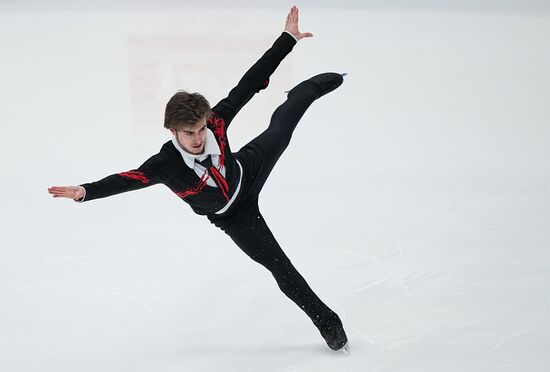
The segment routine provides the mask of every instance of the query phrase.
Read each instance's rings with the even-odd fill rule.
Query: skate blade
[[[345,354],[349,354],[350,352],[349,346],[347,342],[342,348],[341,351]]]

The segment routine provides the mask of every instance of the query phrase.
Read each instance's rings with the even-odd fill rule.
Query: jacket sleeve
[[[244,75],[233,89],[229,93],[227,97],[222,100],[212,108],[213,112],[224,118],[226,125],[227,126],[244,105],[254,96],[254,94],[267,87],[269,83],[269,78],[282,61],[292,50],[297,41],[297,39],[285,30],[275,41],[273,44],[249,70]]]
[[[106,197],[125,192],[140,189],[157,184],[162,182],[159,173],[157,155],[154,155],[147,160],[138,168],[123,172],[110,175],[96,182],[86,183],[79,185],[85,188],[85,194],[83,198],[79,199],[73,199],[77,202],[83,202]]]

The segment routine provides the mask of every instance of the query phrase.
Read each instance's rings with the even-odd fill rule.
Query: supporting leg
[[[296,269],[279,245],[258,209],[257,200],[243,207],[236,214],[230,228],[226,232],[241,249],[251,258],[262,265],[271,272],[282,292],[305,312],[319,330],[321,334],[331,349],[336,350],[340,349],[346,344],[347,340],[340,318],[316,295],[302,276]]]
[[[333,312],[320,300],[294,266],[278,244],[260,212],[256,203],[251,203],[246,207],[246,211],[238,211],[234,218],[234,222],[226,232],[232,239],[250,258],[259,263],[271,272],[282,292],[297,305],[314,321],[325,318]]]

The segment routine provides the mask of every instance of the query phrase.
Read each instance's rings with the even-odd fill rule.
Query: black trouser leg
[[[274,112],[271,117],[270,123],[267,129],[247,144],[236,154],[236,158],[242,163],[244,170],[244,198],[255,198],[260,192],[270,173],[280,157],[289,144],[293,133],[298,123],[308,108],[316,99],[318,95],[317,90],[318,88],[313,85],[307,85],[302,86],[290,95],[285,102],[280,105]]]
[[[269,127],[257,137],[242,148],[235,156],[243,166],[243,172],[242,189],[234,207],[226,216],[208,215],[210,221],[215,224],[228,234],[231,238],[248,256],[265,267],[271,272],[282,292],[302,309],[312,320],[317,325],[321,321],[335,315],[316,295],[293,265],[279,245],[271,232],[259,210],[258,203],[258,196],[270,173],[278,160],[290,142],[292,134],[298,123],[308,108],[319,96],[318,87],[310,83],[301,85],[292,91],[287,100],[276,109],[271,118]]]
[[[331,310],[320,300],[297,270],[283,251],[270,230],[260,212],[256,201],[252,201],[235,213],[233,222],[226,232],[239,247],[251,258],[262,265],[271,272],[282,292],[297,305],[315,322],[332,314]]]

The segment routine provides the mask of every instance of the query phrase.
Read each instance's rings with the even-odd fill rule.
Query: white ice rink
[[[405,8],[406,2],[305,1],[296,3],[300,9],[300,30],[313,32],[315,37],[301,40],[272,77],[269,88],[255,96],[233,121],[228,135],[234,152],[264,129],[289,88],[324,70],[349,72],[342,87],[314,103],[299,123],[291,143],[261,193],[261,210],[282,247],[319,296],[342,316],[350,341],[351,354],[332,353],[304,313],[281,293],[269,272],[245,256],[224,233],[197,215],[163,184],[81,204],[65,199],[53,199],[46,190],[51,185],[75,185],[136,168],[172,137],[163,125],[165,103],[179,89],[202,92],[214,106],[281,33],[291,1],[214,3],[202,7],[198,1],[118,2],[1,1],[0,5],[1,192],[0,277],[0,371],[74,371],[78,372],[267,371],[550,371],[550,6],[542,1],[466,1],[458,5],[426,0]]]

